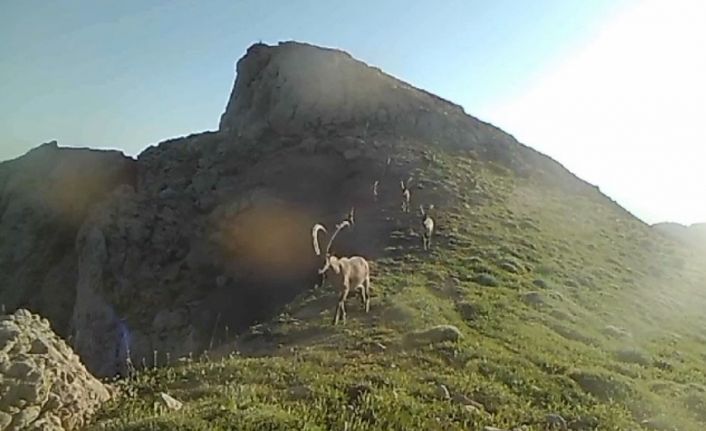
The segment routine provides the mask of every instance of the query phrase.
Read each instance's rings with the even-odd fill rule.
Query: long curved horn
[[[420,213],[422,216],[422,217],[426,217],[426,214],[424,210],[423,205],[419,205]]]
[[[350,211],[349,212],[348,217],[346,220],[350,222],[351,226],[355,224],[354,219],[355,211],[355,207],[351,207]]]
[[[326,249],[326,253],[328,256],[329,252],[334,240],[338,234],[342,229],[346,227],[350,227],[350,223],[348,220],[344,220],[344,221],[338,224],[335,231],[331,236],[328,244]]]
[[[317,256],[321,255],[319,243],[318,238],[318,232],[320,231],[327,232],[326,228],[322,225],[317,223],[318,224],[315,224],[312,230],[312,237],[314,250]]]

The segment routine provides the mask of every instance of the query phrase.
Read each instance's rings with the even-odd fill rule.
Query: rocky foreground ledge
[[[90,374],[70,347],[53,332],[47,320],[21,308],[13,314],[0,316],[0,431],[38,430],[47,431],[69,431],[81,427],[100,405],[111,397],[108,388]]]

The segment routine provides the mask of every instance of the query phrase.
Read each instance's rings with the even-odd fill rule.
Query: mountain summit
[[[237,65],[237,79],[225,112],[221,118],[220,131],[227,132],[237,130],[240,134],[251,135],[267,130],[280,134],[304,133],[311,128],[334,130],[352,125],[374,127],[381,125],[414,134],[437,133],[442,129],[461,132],[455,139],[461,141],[470,139],[465,130],[477,124],[471,124],[468,117],[459,106],[411,86],[355,59],[345,52],[294,42],[286,42],[273,47],[262,44],[252,45]]]

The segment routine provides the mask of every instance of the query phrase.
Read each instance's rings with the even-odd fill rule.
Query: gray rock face
[[[77,232],[90,210],[106,198],[118,184],[133,184],[136,178],[135,162],[118,152],[59,148],[52,142],[38,147],[19,159],[0,163],[0,303],[8,310],[26,307],[39,312],[52,321],[58,333],[67,336],[75,293],[77,262],[74,246]]]
[[[369,221],[358,228],[356,238],[342,235],[337,246],[373,256],[391,227],[373,217],[366,194],[368,173],[378,166],[369,154],[355,164],[345,159],[339,150],[325,151],[346,138],[316,139],[324,150],[314,155],[300,150],[298,141],[285,143],[294,147],[257,155],[246,141],[226,135],[208,133],[170,142],[148,149],[138,157],[138,188],[118,187],[106,202],[92,212],[77,235],[76,250],[78,263],[77,292],[72,318],[73,345],[90,369],[99,376],[127,372],[128,355],[132,364],[161,364],[219,343],[256,320],[268,317],[298,293],[314,284],[318,262],[312,251],[310,229],[317,220],[329,224],[354,204]],[[268,143],[277,147],[277,139]]]
[[[353,124],[368,130],[383,128],[399,136],[412,136],[418,139],[432,139],[452,146],[474,148],[480,152],[492,152],[513,159],[517,144],[509,135],[466,114],[461,107],[392,77],[355,59],[346,52],[295,42],[284,42],[275,47],[257,43],[249,48],[247,54],[237,63],[237,79],[230,99],[220,122],[220,131],[255,138],[272,131],[283,135],[306,134],[313,129],[336,130]],[[350,151],[348,157],[354,157],[356,152]]]
[[[89,374],[78,358],[66,343],[53,333],[47,320],[22,309],[11,315],[0,316],[0,431],[33,430],[64,431],[79,428],[101,404],[109,399],[110,395],[105,386]]]

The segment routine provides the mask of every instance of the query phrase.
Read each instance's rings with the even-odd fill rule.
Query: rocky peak
[[[295,42],[284,42],[274,47],[260,43],[251,46],[237,64],[237,78],[229,102],[220,122],[220,131],[255,138],[268,129],[281,135],[298,134],[315,129],[339,129],[343,127],[374,128],[382,125],[388,130],[427,135],[440,132],[442,128],[457,132],[465,132],[478,127],[483,123],[465,114],[461,107],[410,85],[356,59],[346,52]],[[457,140],[472,141],[474,136],[453,135]],[[502,133],[503,140],[509,139],[508,135]]]

